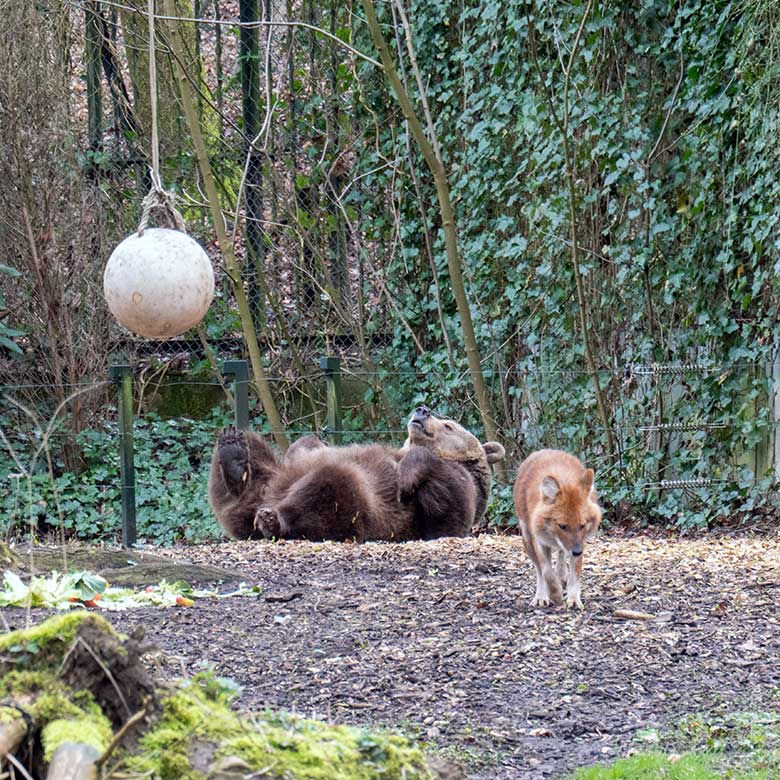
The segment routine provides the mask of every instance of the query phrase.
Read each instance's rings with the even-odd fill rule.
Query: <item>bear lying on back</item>
[[[346,541],[430,539],[442,536],[466,536],[486,509],[492,477],[489,465],[505,456],[503,446],[490,441],[484,445],[455,421],[435,419],[426,407],[417,407],[408,424],[409,437],[401,450],[381,445],[327,446],[311,435],[294,442],[283,459],[258,435],[229,428],[220,434],[213,453],[208,496],[213,510],[225,532],[234,539],[281,538]]]

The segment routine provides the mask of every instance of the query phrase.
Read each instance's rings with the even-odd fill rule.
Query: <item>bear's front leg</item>
[[[250,477],[249,452],[246,436],[243,431],[232,426],[228,426],[219,434],[217,442],[217,456],[220,469],[226,488],[236,496],[243,492]]]
[[[398,480],[400,499],[405,500],[411,498],[429,478],[437,461],[436,457],[427,450],[421,447],[413,447],[404,455],[399,464],[399,471]]]

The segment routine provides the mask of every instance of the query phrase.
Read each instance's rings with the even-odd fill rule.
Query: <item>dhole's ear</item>
[[[593,487],[594,477],[594,473],[593,469],[588,468],[590,469],[586,469],[581,478],[581,484],[584,490],[589,493]]]
[[[541,495],[545,503],[551,504],[555,502],[560,492],[560,487],[557,481],[551,476],[546,476],[541,483],[540,489]]]
[[[506,456],[505,448],[498,442],[490,441],[481,445],[486,455],[488,464],[492,464],[501,460]]]

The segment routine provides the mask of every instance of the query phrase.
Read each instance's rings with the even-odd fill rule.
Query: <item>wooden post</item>
[[[265,250],[262,221],[263,217],[263,193],[262,160],[257,150],[250,146],[261,130],[260,55],[257,24],[258,20],[258,0],[239,0],[239,18],[242,25],[239,32],[239,60],[242,89],[242,112],[247,143],[246,153],[248,157],[246,170],[245,191],[246,215],[244,231],[247,251],[248,299],[257,329],[265,329],[267,325],[265,310],[267,294],[265,279]]]
[[[122,543],[124,547],[132,547],[136,542],[136,518],[133,419],[133,382],[132,369],[128,364],[111,366],[110,375],[113,382],[119,385],[118,407],[120,436],[120,464],[122,523]]]
[[[236,427],[242,430],[248,430],[249,426],[248,397],[248,387],[249,381],[248,362],[245,360],[228,360],[223,363],[222,373],[226,377],[231,377],[233,384],[235,403],[235,413]]]
[[[342,434],[341,397],[341,381],[340,358],[328,356],[320,358],[320,368],[323,370],[327,386],[326,390],[327,416],[326,432],[329,442],[333,445],[341,444]]]
[[[772,443],[771,458],[775,476],[780,478],[780,347],[776,347],[774,351],[772,363],[770,367],[770,385],[771,389],[770,396],[770,407],[772,411]]]

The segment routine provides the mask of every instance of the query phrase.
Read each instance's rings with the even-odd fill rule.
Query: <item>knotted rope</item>
[[[159,169],[159,143],[157,121],[157,83],[156,60],[155,19],[154,0],[148,0],[149,48],[149,68],[151,123],[151,149],[152,163],[150,171],[151,186],[142,203],[143,209],[137,232],[138,236],[142,236],[153,211],[157,210],[162,211],[175,229],[186,233],[183,219],[175,206],[175,194],[164,189],[161,181]]]

